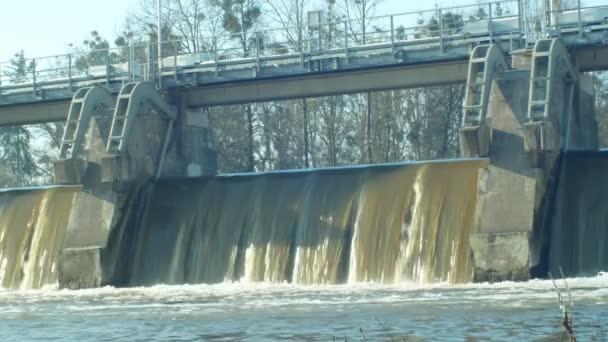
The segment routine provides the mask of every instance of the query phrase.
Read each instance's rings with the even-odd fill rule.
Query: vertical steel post
[[[493,23],[492,4],[493,3],[488,3],[488,20],[489,30],[490,42],[493,42],[493,30],[494,32]]]
[[[36,59],[32,59],[32,85],[33,95],[36,96]]]
[[[162,39],[161,16],[161,10],[162,0],[157,0],[158,7],[157,24],[157,29],[158,51],[158,86],[160,90],[162,87],[162,70],[163,66],[162,57]]]
[[[72,55],[70,54],[68,54],[68,73],[69,87],[71,91],[72,89]]]
[[[112,69],[109,58],[109,49],[108,51],[108,56],[106,56],[105,69],[106,86],[109,86],[110,80],[110,75],[112,71]]]
[[[153,68],[153,56],[152,43],[151,40],[148,44],[147,49],[147,77],[146,81],[151,82],[155,79],[155,68]]]
[[[518,42],[518,47],[521,47],[521,43],[523,35],[522,34],[522,26],[525,32],[524,20],[524,17],[522,16],[524,12],[523,9],[523,4],[522,0],[517,0],[518,6],[518,37],[519,35]]]
[[[547,22],[546,27],[547,25],[547,33],[548,37],[554,36],[553,35],[553,27],[552,29],[553,22],[552,24],[553,7],[551,1],[552,0],[546,0],[546,5],[545,5],[548,10],[546,13],[546,18]]]
[[[440,8],[438,11],[439,35],[440,43],[440,50],[442,54],[444,51],[444,45],[443,34],[444,36],[443,21],[442,11]]]
[[[134,82],[134,70],[133,51],[132,41],[129,37],[128,44],[128,70],[129,78],[130,82]]]
[[[218,48],[217,37],[214,36],[213,39],[214,58],[215,74],[216,78],[217,77],[219,73],[218,62]]]
[[[392,52],[394,56],[395,48],[395,44],[394,25],[394,17],[392,14],[390,17],[390,35],[392,51]]]
[[[548,29],[547,28],[547,21],[548,23],[547,17],[547,13],[548,9],[547,2],[549,0],[542,0],[543,8],[543,18],[541,28],[541,33],[543,38],[546,38]]]
[[[177,59],[177,44],[173,43],[176,44],[173,46],[174,52],[173,56],[174,72],[174,78],[177,85],[178,77]]]
[[[320,22],[318,32],[318,51],[321,51],[322,49],[322,25]],[[331,28],[329,25],[328,30],[331,30]],[[330,46],[329,48],[331,48]],[[345,33],[346,35],[346,32]]]
[[[349,55],[348,40],[347,29],[348,25],[346,21],[344,21],[344,40],[345,56],[345,60],[348,65],[349,62]]]
[[[579,0],[577,1],[578,11],[578,25],[579,39],[582,39],[583,37],[582,21],[581,6],[581,0]]]
[[[257,30],[255,39],[256,43],[256,61],[257,73],[259,73],[261,67],[260,64],[260,32],[258,31]],[[257,77],[257,74],[256,75]]]

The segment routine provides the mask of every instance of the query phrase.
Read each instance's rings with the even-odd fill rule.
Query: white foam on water
[[[0,289],[0,300],[7,302],[20,299],[29,302],[57,300],[72,300],[76,299],[88,301],[102,300],[106,302],[110,300],[131,301],[181,301],[185,302],[212,299],[228,302],[246,300],[249,305],[255,306],[308,305],[356,303],[393,303],[401,301],[418,302],[441,302],[447,304],[452,302],[475,301],[497,302],[515,300],[551,300],[555,298],[554,288],[550,280],[533,280],[525,282],[512,282],[465,284],[457,285],[445,283],[422,285],[411,283],[404,283],[388,285],[368,283],[360,283],[340,285],[307,285],[242,282],[229,282],[211,285],[204,284],[166,285],[158,285],[147,287],[120,288],[108,287],[80,290],[59,290],[56,285],[33,290],[22,290]],[[608,301],[608,276],[602,276],[582,278],[567,278],[575,301],[592,299],[598,301],[604,298]],[[564,284],[558,280],[558,285]]]

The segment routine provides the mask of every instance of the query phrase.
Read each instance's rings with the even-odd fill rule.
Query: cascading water
[[[206,180],[168,180],[150,184],[145,194],[142,217],[137,229],[116,229],[114,233],[132,236],[111,237],[111,241],[132,241],[122,245],[115,259],[122,263],[120,275],[114,277],[113,282],[126,285],[147,285],[159,283],[214,283],[237,280],[245,282],[289,282],[301,284],[328,284],[350,282],[368,282],[391,283],[403,281],[428,282],[438,281],[465,282],[471,280],[472,269],[468,239],[474,225],[478,169],[488,164],[485,159],[433,163],[247,175],[224,176]]]
[[[363,282],[390,283],[413,281],[419,283],[446,281],[459,283],[470,281],[472,276],[471,253],[468,240],[474,226],[478,170],[487,165],[488,160],[462,160],[458,161],[224,176],[208,179],[165,180],[149,184],[130,196],[133,205],[125,207],[102,254],[102,262],[109,284],[121,286],[138,285],[196,283],[218,283],[226,281],[257,282],[286,282],[300,284],[326,284]],[[64,243],[73,200],[78,187],[55,187],[0,192],[0,286],[4,288],[37,288],[57,282],[56,259]],[[600,181],[608,168],[608,153],[568,153],[559,182],[548,244],[547,268],[556,275],[560,265],[568,275],[594,275],[608,266],[608,208],[603,198],[608,189],[608,183]]]
[[[79,188],[73,187],[63,187],[59,188],[20,190],[0,192],[0,286],[6,288],[37,288],[50,284],[55,284],[57,280],[56,259],[63,245],[74,195]]]
[[[551,239],[549,248],[548,269],[555,276],[560,274],[559,267],[563,269],[566,275],[574,276],[587,275],[595,275],[600,271],[608,271],[608,202],[605,197],[608,192],[608,183],[605,179],[608,169],[608,152],[570,152],[564,157],[564,167],[559,179],[554,216],[552,220]]]

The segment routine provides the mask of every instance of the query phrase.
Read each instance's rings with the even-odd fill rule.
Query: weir
[[[606,232],[608,228],[601,206],[584,205],[600,195],[592,183],[607,165],[604,154],[575,152],[598,150],[591,79],[580,73],[576,62],[559,38],[537,41],[533,48],[505,53],[499,44],[477,45],[470,55],[461,140],[462,160],[315,170],[216,176],[215,154],[210,144],[208,121],[203,111],[189,107],[177,96],[159,93],[150,83],[126,83],[115,101],[103,87],[83,88],[73,97],[62,147],[63,159],[55,163],[56,182],[70,187],[0,193],[1,278],[3,287],[38,287],[58,281],[60,287],[82,288],[106,285],[125,286],[150,285],[158,283],[283,282],[302,284],[432,282],[526,280],[563,266],[568,274],[592,273],[608,266]],[[61,195],[61,199],[49,206],[47,198]],[[14,249],[7,239],[19,242],[20,249]]]
[[[404,281],[423,283],[440,281],[465,282],[471,279],[472,267],[467,245],[473,222],[478,169],[488,164],[486,160],[462,161],[279,173],[225,176],[203,180],[163,181],[148,185],[139,200],[141,220],[136,231],[127,226],[117,230],[111,239],[125,243],[113,245],[114,273],[109,275],[108,283],[124,285],[149,285],[159,283],[216,283],[225,281],[266,282],[287,282],[301,284],[326,284],[362,282],[393,283]]]

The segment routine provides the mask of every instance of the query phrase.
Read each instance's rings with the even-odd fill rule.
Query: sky
[[[90,31],[97,30],[111,42],[122,25],[128,13],[134,11],[139,4],[141,0],[0,0],[0,62],[8,61],[17,52],[23,49],[27,57],[39,57],[65,53],[69,44],[79,44],[88,37]],[[386,0],[377,14],[385,14],[391,12],[405,12],[433,8],[435,1]],[[462,0],[463,3],[475,3],[475,0]]]
[[[17,52],[23,48],[27,57],[39,57],[66,53],[69,44],[81,44],[88,36],[90,31],[97,30],[111,42],[124,22],[127,15],[136,9],[140,0],[0,0],[0,62],[8,61]],[[406,0],[385,0],[378,11],[377,15],[392,13],[408,12],[434,8],[435,5],[442,6],[451,6],[484,2],[479,0],[428,0],[424,1]],[[596,4],[607,4],[608,0],[584,0]],[[313,0],[319,4],[321,0]]]

